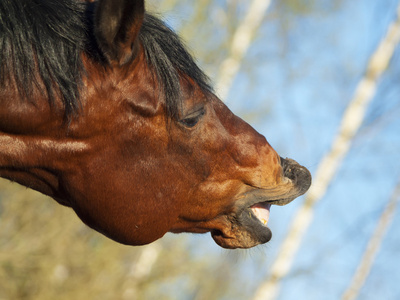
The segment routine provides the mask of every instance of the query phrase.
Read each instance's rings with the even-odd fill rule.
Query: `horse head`
[[[71,207],[87,225],[118,242],[131,245],[140,245],[153,242],[168,232],[211,233],[216,243],[225,248],[248,248],[270,241],[271,232],[267,225],[271,205],[284,205],[306,192],[312,181],[308,170],[293,160],[281,158],[262,135],[233,113],[213,92],[207,78],[196,65],[176,35],[158,19],[145,13],[144,1],[112,0],[101,0],[94,3],[87,3],[80,15],[85,16],[85,46],[79,57],[82,67],[78,85],[79,101],[67,118],[65,112],[68,105],[61,93],[56,93],[51,103],[46,87],[46,79],[38,72],[34,74],[38,84],[31,89],[30,100],[23,100],[12,74],[16,70],[9,70],[9,79],[0,92],[0,176],[32,188],[52,197],[62,204]]]

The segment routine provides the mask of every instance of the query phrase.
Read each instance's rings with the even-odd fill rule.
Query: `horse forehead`
[[[210,93],[205,93],[194,81],[190,80],[191,81],[185,80],[181,80],[181,105],[179,113],[184,115],[186,111],[187,112],[194,108],[198,108],[200,106],[204,106],[211,101],[210,97],[215,96]]]
[[[84,80],[85,98],[83,102],[83,109],[92,115],[103,115],[112,118],[113,113],[116,119],[120,118],[122,111],[126,111],[132,114],[150,116],[159,114],[162,109],[160,98],[160,92],[157,83],[148,67],[140,56],[136,63],[122,67],[109,67],[103,72],[99,72],[99,66],[88,59],[86,61],[86,76]]]

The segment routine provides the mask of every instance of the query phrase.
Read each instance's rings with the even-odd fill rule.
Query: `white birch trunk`
[[[217,94],[223,101],[227,102],[226,98],[227,98],[234,79],[240,68],[240,66],[250,46],[256,32],[262,22],[264,16],[271,2],[270,0],[253,0],[250,5],[245,17],[233,35],[232,42],[229,48],[229,56],[222,62],[216,84],[216,88]]]
[[[382,243],[387,231],[391,224],[396,211],[397,206],[400,199],[400,181],[394,191],[386,207],[382,213],[375,229],[369,241],[364,254],[348,287],[342,296],[342,300],[353,300],[357,298],[361,289],[365,282],[369,274],[376,257],[380,249]]]
[[[316,203],[324,196],[331,181],[339,168],[351,145],[353,138],[362,124],[367,108],[375,93],[378,82],[382,74],[386,69],[392,57],[394,50],[400,39],[400,5],[399,3],[397,20],[391,24],[385,36],[370,59],[366,72],[356,88],[355,93],[347,108],[344,113],[338,133],[333,142],[330,150],[323,158],[318,167],[316,173],[313,177],[313,184],[306,196],[304,204],[297,213],[289,229],[288,234],[282,244],[278,255],[271,268],[270,274],[266,280],[260,285],[254,296],[253,300],[262,300],[275,299],[279,292],[280,286],[280,282],[289,272],[296,254],[300,246],[301,241],[311,222],[313,217],[313,210]]]

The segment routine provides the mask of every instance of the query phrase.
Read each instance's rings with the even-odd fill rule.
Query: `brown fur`
[[[61,204],[72,207],[80,218],[89,226],[118,242],[133,245],[147,244],[161,237],[167,232],[193,232],[202,233],[211,231],[217,243],[226,248],[248,248],[267,241],[270,237],[257,233],[261,229],[249,222],[243,221],[243,214],[254,201],[280,200],[288,202],[308,190],[311,177],[306,169],[291,160],[292,172],[290,177],[284,172],[281,159],[262,135],[234,114],[214,94],[204,93],[191,79],[181,80],[184,104],[177,120],[167,118],[165,105],[159,99],[157,84],[147,64],[143,50],[135,39],[139,30],[142,10],[138,9],[133,9],[134,23],[130,16],[119,20],[124,31],[115,39],[104,38],[102,48],[113,49],[104,53],[110,62],[110,67],[105,68],[98,62],[84,56],[86,75],[81,93],[82,105],[79,115],[65,125],[62,102],[57,102],[51,107],[46,98],[36,91],[35,102],[21,102],[13,85],[0,91],[0,176],[37,190],[56,199]],[[197,108],[203,108],[205,113],[194,127],[190,128],[179,122]],[[107,1],[100,1],[99,5],[106,5]]]

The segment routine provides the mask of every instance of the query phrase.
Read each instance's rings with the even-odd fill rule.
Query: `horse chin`
[[[271,239],[272,235],[271,230],[267,227],[261,228],[259,227],[263,225],[258,225],[259,228],[252,228],[251,232],[246,229],[238,231],[235,237],[225,236],[221,231],[217,230],[212,231],[211,234],[215,242],[220,246],[227,249],[239,249],[237,248],[246,249],[251,248],[261,244],[267,243]],[[255,238],[254,232],[257,232],[257,237]]]
[[[211,233],[212,237],[217,244],[223,248],[232,249],[242,248],[243,249],[251,248],[258,245],[266,243],[272,238],[272,232],[260,218],[254,214],[254,210],[251,208],[241,210],[241,212],[235,216],[227,216],[224,228],[221,228],[217,230],[212,230]]]

